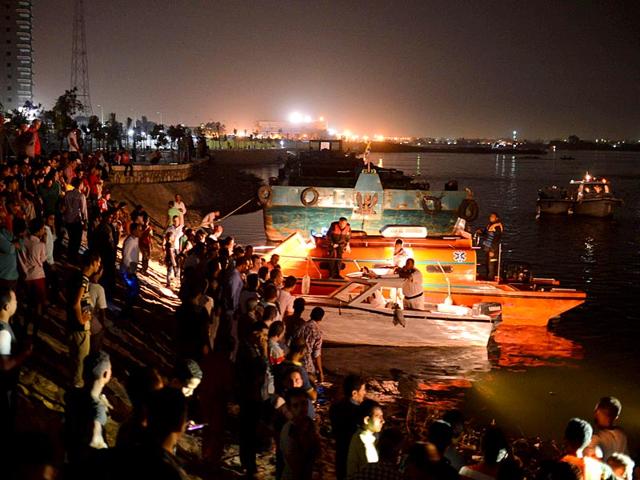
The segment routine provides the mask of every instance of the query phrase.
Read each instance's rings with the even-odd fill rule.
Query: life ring
[[[257,194],[259,203],[264,206],[270,206],[271,203],[272,191],[271,187],[267,185],[263,185],[258,189],[258,193]]]
[[[426,195],[422,197],[422,206],[425,213],[432,215],[441,211],[442,209],[442,205],[441,198],[433,196],[426,196]]]
[[[475,221],[478,217],[479,213],[479,209],[478,205],[476,201],[472,199],[464,199],[460,205],[457,212],[459,218],[461,218],[469,222]]]
[[[301,203],[305,206],[312,206],[318,203],[319,197],[319,193],[314,187],[309,187],[304,189],[301,193],[300,197]]]

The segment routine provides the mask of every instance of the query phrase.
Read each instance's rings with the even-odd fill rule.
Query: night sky
[[[94,112],[99,114],[98,104],[122,117],[146,115],[158,122],[161,111],[165,123],[181,122],[190,125],[211,120],[222,120],[228,128],[251,129],[256,119],[283,120],[292,110],[327,118],[331,127],[363,134],[489,137],[508,136],[514,128],[525,138],[557,138],[574,133],[582,137],[626,137],[640,140],[640,1],[478,1],[365,1],[219,2],[200,0],[85,0],[91,90]],[[35,98],[47,106],[69,86],[70,69],[72,0],[42,0],[34,2]]]

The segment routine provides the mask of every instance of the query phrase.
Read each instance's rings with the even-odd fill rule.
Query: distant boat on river
[[[587,173],[582,180],[572,180],[567,189],[554,186],[549,187],[539,190],[537,204],[537,217],[548,214],[558,215],[559,214],[598,217],[602,218],[612,216],[616,208],[623,204],[622,200],[613,196],[611,183],[604,178],[597,179]]]

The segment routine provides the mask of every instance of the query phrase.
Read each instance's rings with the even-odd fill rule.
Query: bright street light
[[[101,112],[101,116],[100,118],[101,124],[104,124],[104,113],[103,106],[101,105],[97,105],[98,109],[99,107]]]

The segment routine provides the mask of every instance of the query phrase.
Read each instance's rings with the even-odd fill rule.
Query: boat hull
[[[509,285],[501,285],[494,282],[477,282],[457,285],[452,283],[451,296],[454,304],[471,307],[475,304],[483,302],[495,302],[502,305],[502,324],[511,325],[546,326],[549,320],[558,316],[584,303],[586,299],[586,294],[577,290],[567,289],[551,289],[547,291],[523,291]],[[343,285],[343,281],[325,279],[327,280],[311,280],[310,293],[314,295],[329,295]],[[448,295],[446,287],[442,288],[425,286],[424,297],[426,302],[435,304],[443,302]],[[295,292],[300,292],[300,282]]]
[[[364,232],[369,235],[379,235],[381,230],[387,225],[416,225],[426,227],[431,235],[444,235],[452,231],[458,217],[458,211],[469,196],[467,191],[432,191],[428,190],[384,188],[376,171],[368,172],[363,171],[359,175],[354,187],[330,187],[295,185],[273,185],[269,187],[263,187],[262,201],[263,205],[265,233],[269,242],[278,242],[297,232],[307,236],[313,232],[320,234],[341,217],[345,217],[350,222],[352,230]]]
[[[576,215],[603,218],[608,217],[613,215],[615,208],[621,204],[620,200],[612,198],[598,198],[594,199],[587,199],[574,203],[573,212]]]
[[[342,308],[324,305],[321,300],[315,300],[311,297],[306,297],[307,305],[321,305],[325,311],[325,315],[320,325],[323,335],[323,341],[330,343],[350,345],[417,347],[443,346],[448,347],[475,346],[487,346],[495,325],[491,320],[484,321],[431,318],[427,312],[423,312],[423,317],[419,317],[420,312],[405,310],[403,315],[407,326],[393,325],[393,313],[384,314],[351,308]]]
[[[573,201],[568,199],[549,200],[547,199],[539,199],[537,202],[537,209],[539,214],[564,215],[568,214],[573,205]]]

